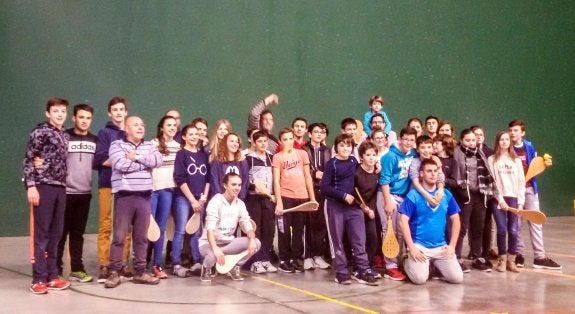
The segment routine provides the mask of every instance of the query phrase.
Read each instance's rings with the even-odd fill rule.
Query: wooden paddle
[[[392,221],[391,216],[388,216],[387,223],[387,231],[382,244],[382,252],[384,256],[390,258],[394,258],[398,256],[399,252],[399,244],[395,235]]]
[[[243,258],[248,254],[247,250],[244,251],[238,254],[229,255],[225,255],[225,261],[223,265],[216,263],[216,268],[217,272],[221,274],[225,274],[231,271],[232,268]]]
[[[29,204],[30,216],[30,220],[29,224],[30,232],[30,260],[31,264],[35,264],[34,245],[34,207],[32,203]]]
[[[525,181],[527,182],[536,176],[544,171],[546,167],[545,162],[543,157],[537,157],[532,160],[530,164],[526,175],[525,176]]]
[[[166,226],[166,237],[169,241],[173,241],[174,234],[175,232],[175,224],[173,216],[170,214],[167,221]]]
[[[254,181],[255,191],[260,194],[264,195],[270,198],[271,199],[273,199],[273,197],[267,188],[265,184],[261,181],[257,179],[254,179]]]
[[[508,206],[507,210],[511,211],[531,222],[537,224],[542,224],[546,222],[547,218],[545,214],[543,212],[535,210],[520,210],[515,208],[509,207]]]
[[[283,210],[283,213],[296,212],[304,212],[315,211],[318,209],[319,205],[320,204],[315,201],[311,201],[307,202],[291,208]]]
[[[364,132],[363,123],[362,121],[356,119],[356,132],[354,136],[354,139],[356,143],[360,143]]]
[[[194,234],[200,228],[201,222],[200,213],[198,212],[194,212],[194,213],[190,218],[186,224],[185,229],[186,233],[190,234]]]
[[[158,240],[160,236],[160,229],[157,223],[152,215],[150,213],[150,220],[148,228],[147,236],[149,241],[154,242]]]

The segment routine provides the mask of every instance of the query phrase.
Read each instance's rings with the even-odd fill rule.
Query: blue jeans
[[[165,237],[165,231],[168,218],[169,217],[173,199],[173,189],[169,188],[167,189],[157,190],[152,193],[151,206],[151,211],[152,215],[156,221],[160,229],[160,236],[158,240],[153,243],[153,265],[158,266],[160,265],[163,252],[164,241]]]
[[[492,210],[497,227],[497,238],[498,254],[503,255],[507,253],[515,255],[517,252],[517,246],[518,226],[519,216],[512,212],[503,210],[497,207]],[[515,208],[517,208],[517,198],[503,197],[508,206]],[[507,239],[508,246],[505,244]]]
[[[181,265],[181,256],[186,223],[191,216],[191,205],[188,199],[182,195],[177,195],[175,199],[175,209],[174,218],[175,230],[173,240],[172,260],[174,265]],[[194,263],[201,262],[201,256],[199,250],[199,237],[201,236],[203,224],[203,219],[201,219],[201,226],[197,232],[193,234],[190,243],[191,252]],[[202,208],[202,218],[204,215],[204,208]]]

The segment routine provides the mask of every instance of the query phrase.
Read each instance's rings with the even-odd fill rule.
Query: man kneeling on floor
[[[449,190],[445,190],[445,195],[439,205],[432,207],[418,191],[413,189],[408,194],[399,209],[400,217],[400,228],[409,251],[408,256],[404,263],[404,271],[414,284],[424,284],[429,277],[430,261],[443,280],[452,283],[461,283],[463,279],[463,273],[455,256],[454,252],[460,228],[459,214],[460,209]],[[433,196],[437,192],[438,166],[432,159],[422,161],[420,169],[420,178],[423,188]],[[444,232],[448,216],[450,220],[451,236],[447,245]]]
[[[201,280],[204,283],[210,283],[212,278],[212,269],[216,263],[223,265],[226,261],[226,255],[237,254],[247,250],[248,254],[235,265],[233,269],[226,274],[234,280],[244,280],[240,272],[240,268],[256,251],[260,249],[261,243],[256,237],[249,215],[244,202],[237,197],[241,189],[242,180],[238,174],[231,172],[224,176],[222,182],[224,190],[224,194],[217,194],[209,201],[206,211],[205,226],[199,243],[200,249],[200,253],[204,259],[202,267]],[[243,237],[235,238],[236,229],[239,222],[242,228],[248,237]]]

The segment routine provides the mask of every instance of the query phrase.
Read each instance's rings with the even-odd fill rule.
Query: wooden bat
[[[157,223],[152,215],[150,213],[150,220],[148,228],[147,236],[149,241],[154,242],[158,240],[160,236],[160,229]]]
[[[30,232],[30,260],[31,264],[35,264],[35,257],[34,252],[35,254],[34,243],[34,207],[32,203],[29,204],[30,216],[30,220],[29,224]]]
[[[170,214],[167,221],[166,228],[166,237],[169,241],[173,241],[173,239],[175,231],[175,224],[173,216]]]
[[[542,157],[537,157],[532,160],[530,164],[526,175],[525,176],[525,181],[527,182],[537,175],[544,171],[546,167],[545,165],[544,158]]]
[[[547,218],[546,216],[543,212],[535,210],[520,210],[515,208],[509,207],[506,209],[509,210],[513,212],[531,222],[537,224],[542,224],[546,222]]]
[[[225,274],[229,272],[238,262],[248,254],[247,250],[244,251],[238,254],[228,255],[225,256],[225,261],[223,265],[216,263],[216,268],[217,272],[221,274]]]
[[[186,233],[190,234],[194,234],[200,228],[201,222],[200,213],[198,212],[194,212],[194,213],[190,218],[186,224],[185,229]]]
[[[392,221],[391,216],[388,216],[387,223],[387,231],[383,241],[382,248],[382,252],[384,256],[390,258],[394,258],[398,256],[399,252],[399,246],[394,230]]]
[[[283,210],[283,213],[296,212],[304,212],[315,211],[318,209],[319,205],[316,201],[310,201],[308,202],[307,202],[291,208]]]
[[[254,180],[255,191],[268,197],[271,199],[273,199],[273,197],[267,188],[265,184],[261,181],[257,179]]]

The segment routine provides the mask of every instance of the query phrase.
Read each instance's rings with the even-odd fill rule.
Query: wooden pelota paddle
[[[247,250],[244,251],[238,254],[229,255],[225,255],[225,261],[223,265],[216,263],[216,268],[217,272],[221,274],[225,274],[229,272],[238,262],[248,254]]]
[[[175,224],[173,216],[170,214],[167,221],[166,226],[166,237],[169,241],[173,241],[173,239],[175,231]]]
[[[398,256],[399,252],[399,244],[395,235],[392,221],[391,216],[388,216],[387,223],[387,231],[382,244],[382,252],[384,256],[390,258],[394,258]]]
[[[544,171],[546,167],[545,166],[545,162],[543,157],[537,157],[532,160],[530,164],[526,175],[525,176],[525,181],[527,182],[531,179]]]
[[[506,209],[509,210],[513,212],[531,222],[537,224],[543,224],[546,222],[547,218],[546,216],[543,212],[535,210],[520,210],[515,208],[509,207]]]
[[[199,212],[194,212],[194,213],[190,218],[186,224],[185,229],[186,233],[190,234],[194,234],[199,229],[201,220]]]
[[[310,201],[308,202],[307,202],[291,208],[283,210],[283,213],[296,212],[304,212],[315,211],[318,209],[319,205],[316,201]]]
[[[158,240],[160,236],[160,229],[157,223],[152,215],[150,213],[150,220],[148,228],[147,236],[149,241],[154,242]]]
[[[30,216],[30,220],[29,224],[30,232],[30,260],[31,264],[35,264],[34,245],[34,211],[33,204],[31,203],[29,204]]]
[[[356,119],[356,132],[354,136],[354,139],[356,143],[360,143],[361,141],[362,136],[364,132],[363,123],[362,121]]]
[[[270,198],[270,199],[274,199],[273,198],[271,194],[264,183],[261,181],[257,179],[254,180],[255,191]]]

